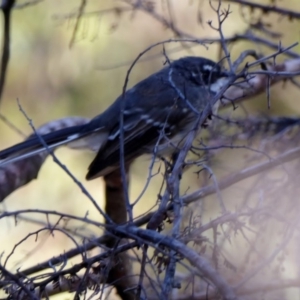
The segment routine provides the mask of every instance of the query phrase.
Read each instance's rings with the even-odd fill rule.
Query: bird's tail
[[[57,147],[71,142],[81,138],[85,136],[85,134],[81,133],[84,125],[79,125],[61,129],[44,135],[40,135],[36,134],[31,136],[26,140],[22,142],[1,151],[0,152],[0,166],[5,164],[10,163],[24,159],[40,153],[49,149],[53,149]],[[44,146],[47,145],[47,148]]]

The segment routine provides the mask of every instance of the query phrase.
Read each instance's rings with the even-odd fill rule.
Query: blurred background
[[[154,43],[174,37],[174,33],[159,22],[149,13],[138,10],[122,12],[115,7],[130,8],[124,2],[109,0],[89,0],[75,36],[74,30],[81,1],[45,0],[32,5],[23,6],[28,1],[17,1],[19,7],[13,11],[12,22],[11,55],[3,98],[1,104],[1,114],[28,136],[32,132],[27,120],[18,108],[17,99],[36,127],[55,119],[76,115],[90,118],[102,112],[120,95],[128,68],[137,55]],[[1,209],[10,211],[30,208],[54,210],[82,216],[88,213],[90,217],[100,221],[99,215],[87,198],[83,195],[64,171],[49,158],[40,171],[38,179],[11,194],[1,205]],[[206,23],[211,20],[216,25],[217,15],[211,8],[208,1],[170,1],[158,0],[149,2],[155,9],[156,13],[170,19],[171,14],[175,26],[185,33],[198,38],[218,38],[219,34]],[[266,96],[262,95],[240,105],[240,109],[226,111],[232,116],[243,116],[247,114],[284,115],[300,115],[300,92],[293,85],[281,83],[271,89],[271,108],[268,109]],[[41,233],[37,241],[34,235],[16,249],[8,264],[13,269],[30,266],[38,261],[42,261],[74,246],[73,242],[60,232],[51,237],[48,233]],[[103,179],[97,179],[90,182],[85,181],[86,170],[93,157],[93,153],[72,151],[66,147],[55,152],[58,157],[84,185],[103,208]],[[13,218],[0,220],[0,251],[8,255],[18,241],[39,226],[20,220],[16,223]],[[159,46],[146,53],[130,74],[129,87],[163,67],[164,60],[163,47]],[[271,40],[286,46],[299,41],[299,21],[282,18],[272,14],[264,16],[264,20],[272,25],[270,30],[283,34]],[[171,60],[188,55],[199,55],[215,60],[219,59],[219,47],[214,44],[204,46],[190,43],[165,43],[165,50]],[[228,37],[244,33],[248,27],[249,9],[230,4],[231,14],[224,24],[224,35]],[[130,175],[131,179],[130,194],[132,199],[137,199],[146,181],[149,159],[142,157],[133,164]],[[156,203],[158,191],[163,178],[156,176],[144,196],[135,208],[135,215],[139,215],[149,209]],[[229,173],[239,168],[239,159],[243,160],[245,153],[228,151],[219,167],[213,168],[216,176]],[[229,46],[233,60],[245,49],[254,49],[265,55],[274,52],[261,44],[245,41],[240,41]],[[0,126],[1,137],[0,144],[1,149],[21,141],[24,137],[1,121]],[[183,179],[182,192],[195,190],[204,184],[196,175],[192,173]],[[300,2],[296,0],[278,1],[281,6],[300,11]],[[100,230],[96,228],[85,228],[85,234],[99,234]],[[238,196],[242,188],[230,190],[231,195]],[[207,205],[206,210],[218,210],[217,206]],[[299,45],[292,50],[299,53],[300,49]],[[252,16],[262,14],[254,11]],[[212,216],[207,213],[207,221]],[[30,215],[33,219],[39,217]],[[256,32],[259,36],[264,33]]]

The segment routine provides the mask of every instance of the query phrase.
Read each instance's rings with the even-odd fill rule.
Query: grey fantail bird
[[[228,72],[224,71],[217,63],[202,57],[185,57],[174,61],[164,68],[143,80],[117,98],[115,102],[102,113],[86,124],[69,127],[40,136],[50,149],[76,141],[83,146],[87,145],[98,153],[90,165],[86,178],[91,179],[108,174],[120,167],[120,122],[121,110],[123,114],[123,138],[124,159],[125,163],[129,163],[139,156],[147,153],[159,156],[172,154],[177,152],[185,137],[194,127],[200,115],[208,106],[219,91],[228,81]],[[26,158],[46,150],[38,136],[32,135],[29,139],[4,150],[0,151],[0,165]],[[214,113],[212,104],[210,114]]]

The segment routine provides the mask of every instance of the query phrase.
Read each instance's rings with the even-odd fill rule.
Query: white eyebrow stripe
[[[203,68],[205,70],[211,71],[213,68],[211,65],[204,65]]]

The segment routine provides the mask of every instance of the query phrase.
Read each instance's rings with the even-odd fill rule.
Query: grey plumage
[[[90,166],[86,179],[92,179],[104,175],[118,168],[120,163],[120,147],[119,143],[120,129],[120,115],[123,101],[124,138],[125,161],[128,162],[145,153],[153,153],[155,145],[158,145],[158,155],[165,152],[170,153],[177,151],[178,144],[193,127],[198,116],[207,106],[223,84],[222,79],[228,75],[213,61],[198,57],[186,57],[175,61],[165,68],[143,80],[118,98],[108,109],[84,125],[67,128],[42,136],[46,144],[52,148],[75,141],[79,145],[92,144],[97,154]],[[29,139],[0,152],[0,159],[10,162],[24,158],[45,150],[38,137],[33,136]]]

